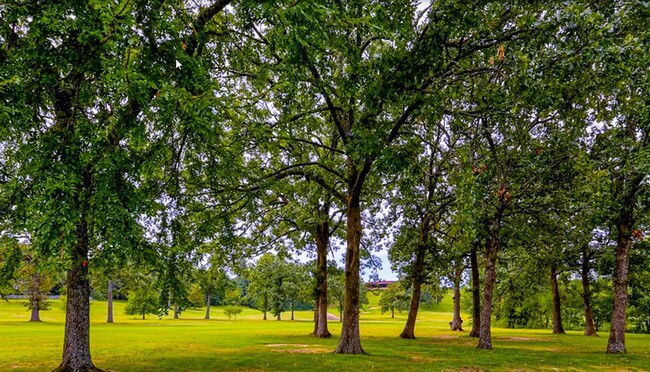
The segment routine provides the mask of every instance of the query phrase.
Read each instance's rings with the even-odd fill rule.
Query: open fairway
[[[340,355],[332,353],[338,341],[340,322],[330,322],[330,329],[334,335],[331,339],[318,339],[308,335],[312,331],[311,312],[297,312],[295,321],[262,320],[260,311],[247,309],[235,320],[228,321],[219,307],[213,307],[212,320],[203,320],[204,310],[189,310],[182,314],[182,319],[148,317],[144,321],[136,317],[124,315],[124,303],[115,302],[116,324],[105,324],[106,303],[95,301],[91,306],[91,346],[95,364],[104,370],[127,371],[277,370],[301,371],[312,370],[565,370],[642,371],[650,369],[650,335],[627,334],[628,355],[605,355],[607,333],[597,338],[587,338],[576,332],[555,336],[548,330],[525,330],[493,329],[494,351],[475,350],[476,340],[468,338],[466,333],[449,332],[448,322],[451,318],[449,298],[436,308],[421,311],[416,331],[418,340],[402,340],[397,337],[405,321],[405,313],[399,314],[392,320],[389,314],[381,315],[376,305],[361,314],[361,330],[362,342],[368,356]],[[50,370],[59,364],[62,350],[64,314],[57,301],[53,301],[53,309],[42,313],[43,323],[28,323],[29,314],[19,301],[2,302],[0,308],[0,371]],[[369,293],[371,303],[375,305],[377,297]],[[284,320],[291,316],[285,312]]]

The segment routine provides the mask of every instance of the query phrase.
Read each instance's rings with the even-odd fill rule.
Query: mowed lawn
[[[450,332],[448,325],[451,318],[450,297],[435,308],[421,310],[416,332],[418,340],[402,340],[397,337],[403,328],[407,314],[397,314],[392,320],[389,313],[381,315],[377,305],[378,297],[370,293],[371,307],[361,314],[361,337],[367,355],[339,355],[332,353],[340,336],[340,322],[330,321],[331,339],[317,339],[308,335],[313,329],[311,312],[296,312],[296,321],[289,321],[290,313],[285,313],[282,321],[271,320],[263,321],[260,311],[247,309],[235,320],[227,320],[221,308],[213,307],[212,320],[203,320],[204,309],[188,310],[182,314],[182,319],[171,319],[148,315],[146,321],[124,314],[124,302],[115,302],[115,324],[105,324],[106,302],[94,301],[91,306],[91,345],[94,363],[100,368],[117,371],[194,371],[225,370],[349,371],[496,370],[646,371],[650,369],[650,335],[627,334],[628,355],[605,355],[607,333],[598,338],[588,338],[575,331],[565,335],[552,335],[549,330],[519,330],[493,329],[494,351],[475,350],[476,341],[463,333]],[[61,356],[64,327],[64,314],[56,300],[51,311],[42,312],[43,323],[28,323],[29,314],[19,301],[0,302],[0,371],[50,370],[58,365]]]

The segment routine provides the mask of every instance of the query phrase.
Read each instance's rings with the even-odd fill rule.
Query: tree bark
[[[291,309],[291,319],[293,322],[294,318],[294,302],[292,301],[290,305]]]
[[[277,322],[278,321],[281,321],[281,313],[278,313],[276,317]]]
[[[561,317],[561,302],[558,283],[557,278],[557,269],[555,265],[556,264],[552,264],[550,270],[551,280],[551,284],[553,303],[553,334],[564,334],[566,333],[563,328]]]
[[[454,286],[453,309],[453,316],[451,324],[451,331],[463,331],[462,326],[462,320],[460,312],[460,301],[461,297],[460,290],[460,283],[463,270],[464,269],[461,263],[458,263],[454,271]]]
[[[174,306],[174,313],[173,318],[175,319],[179,319],[179,315],[180,313],[178,303],[175,303]]]
[[[206,311],[204,319],[206,320],[210,320],[210,316],[211,300],[211,295],[208,291],[206,298],[207,296],[206,305]]]
[[[112,323],[114,322],[113,315],[113,284],[112,280],[108,279],[107,298],[107,323]]]
[[[627,289],[629,270],[629,258],[631,249],[632,241],[630,236],[632,223],[631,222],[632,218],[630,214],[622,217],[628,221],[617,224],[618,234],[616,252],[616,270],[614,284],[614,302],[607,349],[607,353],[626,353],[625,338],[626,309],[628,297]]]
[[[477,245],[473,243],[470,253],[470,260],[472,276],[471,282],[472,286],[472,297],[473,301],[472,318],[472,329],[469,335],[471,337],[479,337],[481,320],[481,310],[480,287],[480,279],[478,263]]]
[[[318,326],[319,322],[319,301],[320,300],[316,299],[314,305],[313,324],[314,328],[313,329],[312,335],[316,336],[317,337]]]
[[[30,322],[40,322],[40,304],[42,300],[42,295],[40,291],[40,274],[36,271],[31,277],[31,286],[30,290],[31,310]]]
[[[492,349],[491,334],[491,315],[494,287],[496,276],[496,263],[499,246],[499,236],[501,224],[500,213],[493,221],[488,230],[489,234],[486,244],[485,253],[486,257],[485,278],[483,298],[483,306],[481,314],[479,338],[479,342],[476,348],[485,349]]]
[[[343,321],[340,339],[337,347],[334,353],[351,354],[363,354],[364,352],[360,342],[359,325],[359,304],[360,266],[360,244],[362,233],[360,199],[360,190],[356,190],[348,196],[347,215],[347,243],[345,277],[345,303],[343,313]]]
[[[315,336],[319,338],[330,338],[331,334],[328,329],[327,314],[328,305],[327,292],[327,251],[329,243],[329,206],[323,212],[323,222],[319,223],[316,228],[317,263],[317,287],[318,295],[316,313]]]
[[[400,337],[404,339],[416,339],[414,332],[421,298],[421,288],[424,277],[424,264],[429,233],[430,231],[430,222],[429,218],[424,218],[421,224],[418,248],[416,255],[416,259],[414,267],[412,289],[412,296],[406,323]]]
[[[583,302],[585,310],[585,336],[598,336],[594,322],[591,304],[591,299],[589,275],[590,269],[590,259],[587,244],[583,248],[582,255],[581,272],[583,291]]]
[[[77,243],[71,253],[72,266],[69,270],[67,276],[67,301],[64,344],[62,363],[54,371],[98,371],[92,362],[90,351],[90,331],[89,300],[90,290],[88,274],[88,255],[89,247],[88,226],[84,216],[76,227]]]
[[[263,320],[267,320],[267,316],[268,302],[268,297],[265,293],[263,301]]]

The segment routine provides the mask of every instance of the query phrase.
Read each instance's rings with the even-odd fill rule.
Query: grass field
[[[406,314],[397,314],[394,320],[388,314],[381,315],[375,304],[379,298],[369,293],[371,308],[361,314],[362,343],[368,355],[357,356],[333,354],[340,332],[340,322],[330,322],[331,339],[316,339],[308,335],[312,330],[312,312],[297,312],[295,321],[262,320],[260,311],[247,309],[235,320],[228,321],[220,308],[213,308],[212,320],[203,320],[204,309],[189,310],[182,314],[182,320],[149,316],[144,321],[124,314],[124,303],[115,302],[115,324],[105,324],[106,303],[97,301],[91,305],[91,346],[94,362],[100,369],[120,371],[168,371],[249,370],[329,371],[352,370],[360,371],[449,370],[504,370],[643,371],[650,370],[650,335],[627,334],[628,355],[605,355],[607,333],[598,338],[588,338],[575,331],[565,335],[552,335],[549,330],[523,330],[493,329],[494,351],[475,350],[476,341],[463,333],[451,332],[448,326],[451,316],[450,298],[435,308],[421,311],[416,331],[417,340],[403,340],[398,338],[406,318]],[[0,371],[50,370],[58,365],[62,351],[64,313],[57,302],[53,300],[53,310],[42,312],[43,323],[28,323],[29,314],[19,301],[0,302]]]

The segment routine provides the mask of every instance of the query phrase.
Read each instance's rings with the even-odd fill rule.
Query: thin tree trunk
[[[499,248],[500,218],[499,214],[494,220],[489,229],[489,237],[487,241],[485,252],[486,256],[485,278],[483,298],[483,306],[481,314],[481,321],[479,337],[479,342],[476,348],[485,349],[492,349],[491,334],[491,315],[494,287],[496,275],[496,262]]]
[[[291,305],[291,319],[293,322],[294,318],[294,303],[292,300],[290,307]]]
[[[632,241],[630,236],[632,223],[626,224],[622,223],[617,225],[618,235],[616,253],[616,268],[614,284],[614,302],[607,349],[607,353],[626,353],[625,340],[625,333],[626,311],[628,295],[627,291],[629,268],[629,258],[631,249]],[[632,216],[624,216],[630,220]]]
[[[323,222],[318,224],[316,228],[317,262],[317,289],[318,293],[317,306],[317,313],[316,317],[317,323],[315,326],[315,336],[319,338],[330,338],[331,334],[328,329],[327,312],[328,307],[327,267],[327,251],[329,243],[329,206],[323,210]]]
[[[211,293],[208,292],[206,295],[207,299],[206,304],[206,311],[204,319],[206,320],[210,320],[210,316],[211,300]]]
[[[462,326],[462,320],[460,312],[460,301],[461,297],[460,290],[460,283],[463,270],[463,267],[461,263],[457,263],[456,267],[454,271],[454,286],[453,309],[453,316],[451,324],[451,331],[463,331]]]
[[[424,264],[430,226],[430,222],[429,218],[424,218],[421,224],[418,248],[414,268],[412,288],[412,296],[406,323],[400,337],[404,339],[416,339],[414,332],[421,298],[421,287],[424,276]]]
[[[107,323],[112,323],[114,322],[113,315],[113,284],[112,280],[108,279],[107,298]]]
[[[276,317],[277,322],[278,321],[281,321],[281,313],[278,313]]]
[[[179,319],[179,308],[178,303],[174,303],[174,313],[173,318],[175,319]]]
[[[145,320],[145,314],[146,310],[145,306],[143,306],[142,311],[142,320]]]
[[[42,295],[40,291],[40,274],[36,271],[31,277],[30,300],[31,298],[31,311],[30,322],[40,322],[40,303],[42,300]]]
[[[319,322],[319,307],[318,303],[319,301],[317,298],[314,304],[313,323],[314,328],[312,334],[313,335],[317,337],[318,326]]]
[[[558,283],[557,278],[557,269],[554,263],[553,265],[552,263],[550,271],[551,279],[551,283],[553,302],[553,334],[564,334],[566,333],[563,328],[561,317],[561,302]]]
[[[71,253],[71,266],[67,275],[67,301],[64,345],[62,363],[55,371],[94,371],[98,370],[92,362],[90,351],[90,331],[89,300],[90,290],[88,274],[88,253],[89,249],[88,226],[83,218],[77,225],[76,230],[77,243]]]
[[[360,266],[360,244],[362,233],[360,200],[359,199],[360,189],[348,196],[347,221],[347,243],[345,277],[345,303],[343,311],[343,321],[340,339],[335,352],[345,354],[363,354],[364,352],[360,342],[359,325],[359,304]]]
[[[263,320],[267,320],[267,315],[268,301],[268,297],[265,293],[263,303]]]
[[[581,271],[583,291],[583,302],[585,310],[585,336],[598,336],[595,326],[593,317],[593,313],[591,305],[591,299],[589,275],[590,269],[590,259],[587,245],[584,245],[582,253],[582,258]]]
[[[472,318],[472,329],[469,335],[471,337],[479,337],[480,332],[481,316],[480,282],[480,277],[479,273],[477,249],[477,244],[473,244],[470,253],[470,260],[472,276],[471,282],[472,286],[472,297],[473,301]]]

